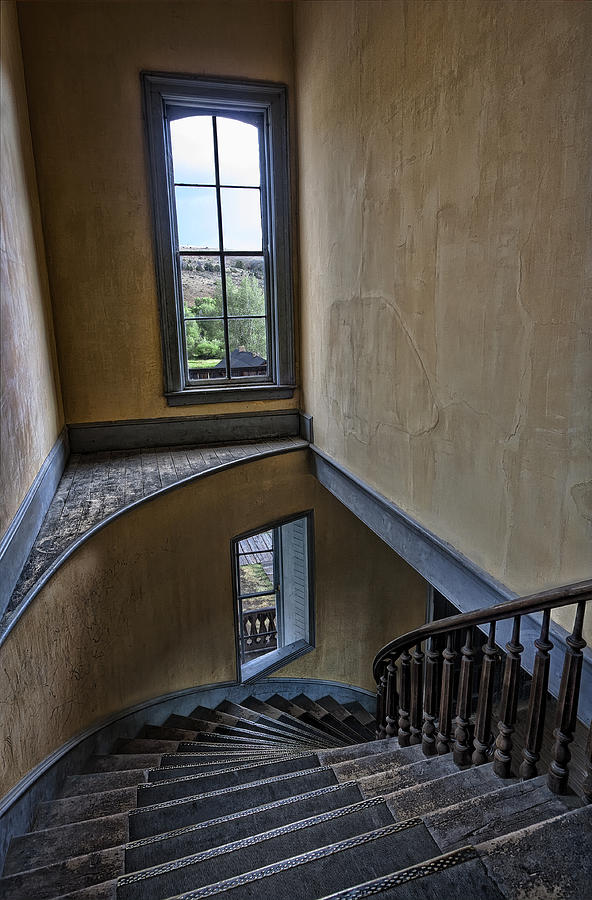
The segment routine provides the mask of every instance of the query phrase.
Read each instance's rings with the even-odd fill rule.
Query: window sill
[[[293,397],[296,385],[255,385],[249,386],[202,389],[187,389],[182,391],[165,393],[167,405],[171,407],[226,402],[241,402],[256,400],[289,399]]]
[[[247,683],[258,679],[263,675],[267,675],[285,666],[290,662],[314,649],[312,644],[304,640],[300,640],[276,650],[272,651],[241,665],[240,670],[240,677],[241,683]]]

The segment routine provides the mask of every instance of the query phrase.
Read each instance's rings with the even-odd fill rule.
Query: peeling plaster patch
[[[579,515],[592,524],[592,481],[588,481],[573,485],[570,491],[573,500],[576,506]]]

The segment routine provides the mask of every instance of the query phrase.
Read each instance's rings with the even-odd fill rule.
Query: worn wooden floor
[[[71,455],[55,495],[4,615],[2,625],[6,625],[28,592],[53,562],[64,550],[93,526],[118,510],[169,485],[188,477],[227,462],[293,446],[306,446],[306,442],[296,437],[251,443],[202,447],[171,447]]]

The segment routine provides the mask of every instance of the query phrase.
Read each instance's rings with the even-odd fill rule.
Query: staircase
[[[512,777],[501,780],[490,764],[460,769],[451,755],[425,757],[421,744],[401,747],[396,736],[375,740],[376,722],[357,702],[342,706],[329,696],[314,701],[303,694],[289,700],[276,694],[263,701],[250,696],[238,704],[226,700],[213,710],[199,705],[189,716],[171,715],[162,726],[146,725],[135,739],[120,739],[110,755],[91,758],[84,773],[67,778],[59,798],[39,805],[32,832],[12,839],[0,885],[2,900],[154,900],[174,897],[186,900],[224,895],[233,900],[252,898],[311,900],[315,898],[424,898],[472,896],[480,898],[582,898],[589,896],[592,852],[592,807],[573,793],[558,797],[540,776],[522,782]]]

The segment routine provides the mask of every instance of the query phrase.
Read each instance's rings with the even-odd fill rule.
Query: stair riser
[[[280,762],[239,768],[234,771],[228,771],[222,770],[221,774],[214,773],[210,775],[198,775],[194,777],[187,775],[182,776],[185,780],[172,782],[166,781],[138,787],[138,807],[148,806],[166,801],[231,787],[235,785],[240,787],[249,782],[313,768],[320,765],[316,756],[307,756]]]
[[[361,800],[361,795],[356,786],[349,785],[326,791],[321,791],[301,799],[295,798],[292,802],[271,806],[255,813],[247,811],[228,821],[207,823],[201,827],[138,847],[128,846],[126,850],[126,873],[185,856],[227,843],[229,838],[237,840],[321,813],[357,803]]]
[[[267,803],[300,793],[337,783],[334,774],[326,769],[312,774],[266,784],[241,790],[233,790],[210,797],[191,800],[156,810],[140,809],[130,817],[130,836],[132,840],[215,818]]]
[[[264,860],[265,865],[356,835],[362,834],[392,823],[392,817],[383,803],[354,814],[345,815],[317,825],[292,831],[246,847],[231,850],[182,868],[128,884],[120,884],[118,888],[118,900],[157,900],[239,874],[259,867]]]

